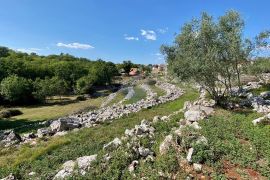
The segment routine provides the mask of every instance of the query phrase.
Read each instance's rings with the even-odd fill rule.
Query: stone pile
[[[101,104],[101,108],[106,106],[116,97],[117,93],[116,92],[111,94],[110,94],[105,101]]]
[[[203,144],[201,145],[208,146],[208,141],[204,136],[200,135],[198,131],[201,128],[197,122],[206,118],[212,114],[214,111],[215,100],[207,100],[205,97],[205,93],[201,91],[200,99],[192,103],[188,101],[184,104],[183,110],[185,119],[181,119],[179,128],[173,129],[173,133],[166,136],[162,143],[160,144],[159,149],[161,155],[165,155],[171,147],[175,147],[179,150],[183,151],[187,156],[180,158],[180,165],[187,173],[191,173],[193,171],[200,173],[202,169],[202,165],[197,162],[192,162],[192,156],[194,153],[194,145]],[[184,151],[185,149],[188,151]]]
[[[80,157],[75,160],[76,161],[70,160],[68,161],[63,164],[61,170],[55,175],[53,179],[57,180],[58,179],[66,179],[71,176],[77,171],[79,174],[84,175],[85,175],[87,171],[91,168],[92,163],[96,161],[97,157],[96,153],[95,155],[87,156]],[[77,166],[77,170],[76,168]]]

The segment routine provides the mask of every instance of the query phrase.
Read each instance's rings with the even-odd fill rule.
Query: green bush
[[[0,111],[0,118],[8,118],[14,116],[23,114],[20,110],[16,109],[7,109],[9,110],[4,110]]]
[[[12,75],[3,79],[0,85],[0,92],[1,94],[4,98],[6,100],[13,103],[23,103],[31,101],[32,97],[32,82],[22,77],[18,77],[17,75]]]
[[[150,79],[149,78],[146,82],[146,84],[151,85],[155,85],[156,84],[156,80]]]

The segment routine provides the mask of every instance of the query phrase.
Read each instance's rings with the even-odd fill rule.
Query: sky
[[[131,60],[136,63],[145,64],[154,64],[163,63],[164,59],[159,50],[162,44],[169,45],[173,43],[175,34],[180,32],[181,26],[195,17],[199,17],[202,12],[207,12],[215,17],[223,15],[227,10],[237,10],[242,16],[246,23],[244,34],[247,37],[252,38],[262,31],[270,29],[270,15],[269,10],[270,4],[270,0],[180,0],[0,0],[0,46],[5,46],[18,51],[28,52],[34,52],[41,55],[68,53],[75,56],[88,58],[94,60],[99,58],[117,63],[127,60]]]

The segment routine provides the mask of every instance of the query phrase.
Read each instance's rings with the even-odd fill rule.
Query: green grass
[[[266,91],[270,91],[270,84],[265,84],[261,87],[256,89],[251,90],[250,92],[251,92],[256,95],[261,95],[259,94]]]
[[[124,133],[125,129],[132,128],[143,119],[153,120],[151,119],[157,115],[167,115],[181,108],[186,100],[193,100],[197,98],[198,94],[192,91],[186,91],[188,92],[175,101],[159,105],[150,109],[146,109],[136,113],[130,114],[129,116],[118,119],[109,124],[103,124],[97,127],[81,129],[77,132],[72,132],[63,137],[54,137],[46,141],[42,141],[33,147],[26,145],[19,149],[14,148],[9,150],[5,149],[0,149],[0,177],[3,177],[11,172],[12,172],[18,177],[24,178],[28,179],[27,174],[32,171],[36,172],[40,178],[44,178],[44,179],[53,177],[61,165],[66,161],[71,159],[75,159],[80,156],[90,155],[98,153],[102,148],[104,144],[116,137],[121,137]]]
[[[154,85],[149,85],[153,92],[157,93],[157,96],[161,96],[166,95],[166,91]]]
[[[216,172],[222,174],[222,161],[227,160],[233,164],[238,165],[243,168],[251,168],[259,172],[266,177],[270,177],[270,126],[254,126],[251,121],[260,116],[254,112],[234,112],[223,110],[218,110],[213,117],[210,118],[209,121],[201,121],[202,128],[201,132],[208,140],[210,149],[203,149],[204,154],[207,158],[206,163],[214,168]],[[261,166],[256,162],[260,160],[266,161],[266,165]]]
[[[127,89],[121,89],[123,90],[119,90],[116,95],[114,99],[109,103],[108,102],[108,106],[110,106],[114,104],[119,102],[124,99],[124,98],[128,92]]]
[[[134,87],[135,94],[128,100],[124,101],[124,104],[132,104],[138,102],[140,100],[145,98],[146,96],[146,92],[141,88],[137,86]]]
[[[17,107],[15,108],[19,110],[24,114],[5,119],[0,119],[0,130],[10,129],[13,128],[17,128],[19,132],[22,132],[30,130],[34,128],[34,130],[37,126],[40,127],[37,123],[47,120],[54,119],[74,113],[79,111],[86,110],[94,109],[98,107],[99,107],[103,100],[103,98],[97,98],[95,99],[89,99],[85,101],[79,101],[67,104],[61,105],[51,105],[37,106],[21,107]],[[20,127],[28,125],[32,125],[30,124],[34,125],[32,127],[19,129],[21,128]]]

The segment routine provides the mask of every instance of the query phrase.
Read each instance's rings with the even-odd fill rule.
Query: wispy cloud
[[[152,30],[145,30],[141,29],[141,34],[145,39],[149,40],[153,40],[153,41],[157,39],[156,33]]]
[[[128,41],[133,40],[138,41],[140,39],[137,37],[129,36],[125,34],[125,36],[124,34],[125,40],[130,40]]]
[[[161,28],[157,29],[157,32],[161,33],[159,34],[164,34],[170,29],[167,27],[165,28]]]
[[[58,44],[57,42],[57,46],[60,47],[62,47],[74,49],[93,49],[94,47],[88,44],[76,43],[78,42],[73,43],[69,43],[67,44],[59,42]]]
[[[42,50],[43,49],[35,48],[19,48],[15,50],[17,50],[17,51],[26,53],[30,54],[31,53],[39,53],[37,52]]]

